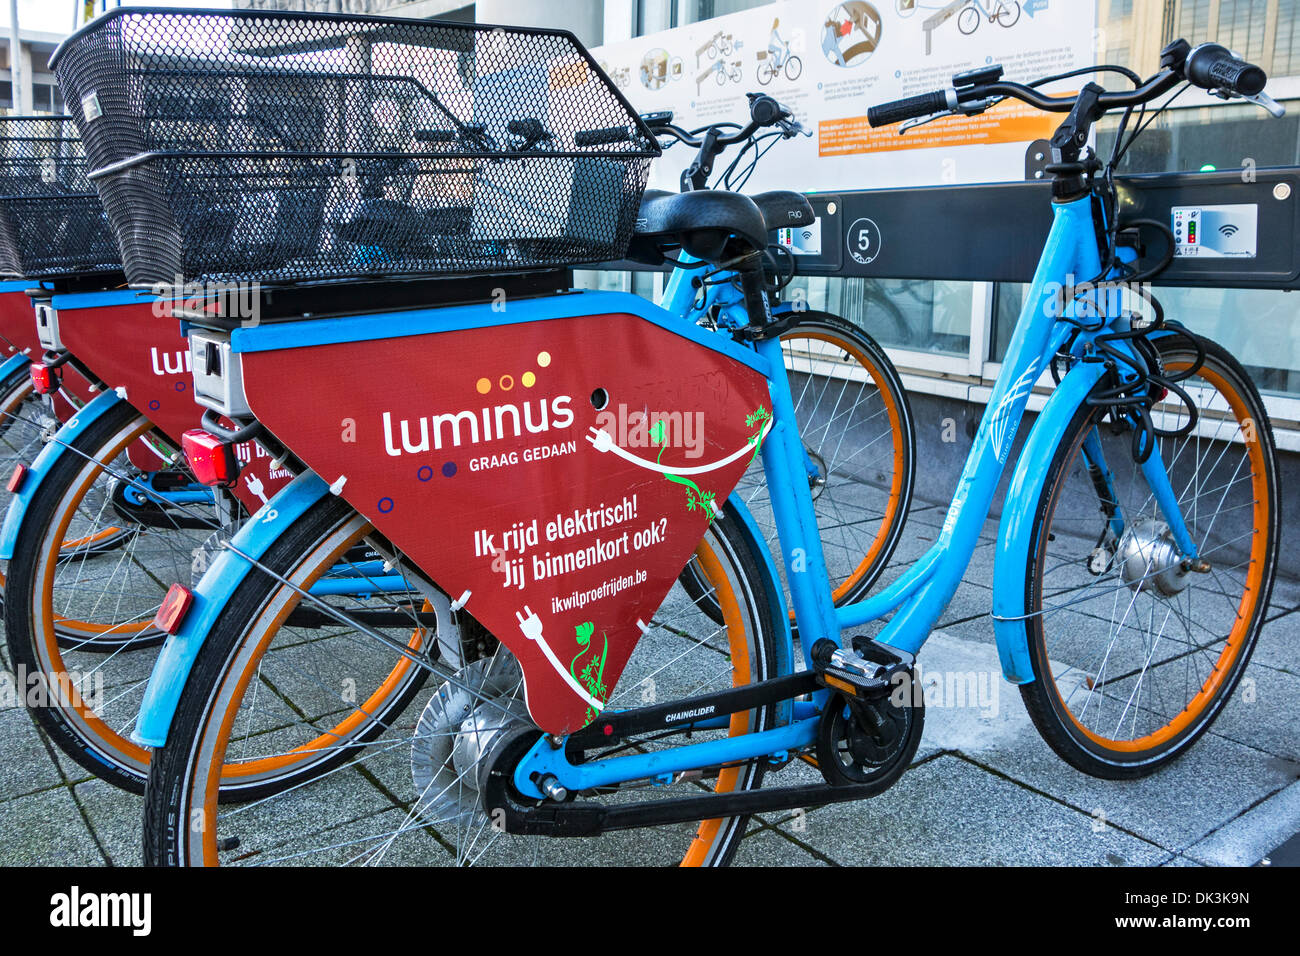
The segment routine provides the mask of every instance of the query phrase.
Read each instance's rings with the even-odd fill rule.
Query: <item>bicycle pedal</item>
[[[841,648],[832,640],[823,638],[813,645],[811,656],[817,679],[824,686],[856,699],[876,699],[887,696],[900,683],[900,675],[910,675],[915,663],[913,655],[860,635],[851,638],[852,649]]]

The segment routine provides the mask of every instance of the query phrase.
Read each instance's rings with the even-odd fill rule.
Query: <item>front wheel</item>
[[[1021,7],[1018,0],[1011,0],[1011,2],[1003,2],[999,3],[998,8],[994,16],[994,18],[999,25],[1005,28],[1009,28],[1015,25],[1019,20],[1021,13]]]
[[[440,659],[411,644],[409,655],[396,653],[402,645],[376,639],[372,611],[361,602],[335,602],[329,632],[305,641],[292,625],[320,610],[300,596],[359,544],[376,539],[368,521],[331,495],[287,530],[262,561],[269,574],[253,572],[227,602],[193,666],[165,747],[155,754],[146,795],[145,862],[167,865],[376,864],[476,863],[510,865],[677,862],[714,866],[728,862],[745,831],[746,817],[606,835],[598,840],[512,836],[494,826],[479,796],[497,735],[537,733],[527,713],[518,662],[481,627],[467,640],[467,615],[461,614],[461,660]],[[725,513],[711,524],[694,557],[724,617],[720,626],[678,584],[654,614],[608,703],[615,710],[680,699],[777,676],[778,601],[755,563],[757,545],[738,520]],[[250,810],[217,806],[222,774],[304,751],[315,750],[335,771],[312,783],[269,795]],[[362,692],[340,699],[340,679],[388,675],[408,665],[434,677],[406,710],[375,717]],[[678,797],[755,788],[762,782],[764,762],[752,761],[711,768],[691,782],[595,795],[600,800]],[[688,743],[739,735],[771,727],[774,708],[764,705],[694,734]],[[654,751],[679,742],[650,731],[612,743],[591,757]],[[324,727],[362,722],[383,733],[358,741],[326,736]],[[246,757],[229,729],[248,725],[266,728]],[[268,648],[293,648],[274,670],[269,665]]]
[[[786,60],[785,69],[787,79],[791,82],[797,81],[801,74],[803,68],[801,59],[797,56],[792,55]]]
[[[1094,776],[1117,779],[1145,776],[1185,752],[1226,706],[1248,662],[1265,619],[1276,568],[1279,524],[1276,451],[1266,409],[1243,367],[1223,349],[1205,339],[1205,365],[1181,385],[1197,406],[1200,419],[1188,436],[1173,435],[1189,422],[1187,408],[1171,394],[1153,408],[1152,419],[1163,433],[1157,445],[1200,563],[1183,558],[1131,452],[1132,426],[1115,426],[1098,407],[1081,406],[1057,451],[1038,504],[1026,581],[1028,643],[1035,679],[1020,688],[1031,717],[1050,746],[1071,765]],[[1188,342],[1168,335],[1154,341],[1167,373],[1187,372],[1196,359]]]
[[[958,17],[958,27],[961,33],[965,35],[971,35],[977,30],[980,24],[981,16],[979,11],[973,4],[963,9]]]
[[[775,69],[770,63],[764,63],[758,67],[756,73],[757,79],[760,85],[767,85],[771,82],[775,75]]]

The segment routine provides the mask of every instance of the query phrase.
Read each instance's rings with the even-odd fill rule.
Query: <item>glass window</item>
[[[1232,0],[1220,3],[1218,24],[1214,39],[1256,64],[1263,61],[1265,54],[1264,41],[1267,22],[1267,10],[1270,0]],[[1282,6],[1293,6],[1290,2]]]
[[[832,312],[861,327],[885,347],[962,356],[970,354],[974,284],[967,282],[841,278],[797,277],[782,294],[785,302],[801,298],[811,309]]]
[[[1274,35],[1273,70],[1278,75],[1294,75],[1300,72],[1300,2],[1285,2],[1279,5]]]
[[[13,106],[12,83],[7,81],[0,81],[0,108],[11,109]]]

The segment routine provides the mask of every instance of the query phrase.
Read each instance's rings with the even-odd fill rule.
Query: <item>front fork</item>
[[[1157,441],[1146,461],[1140,465],[1140,469],[1155,502],[1182,557],[1190,561],[1199,561],[1198,546],[1191,536],[1182,512],[1181,504],[1170,480],[1168,470]],[[1129,522],[1121,507],[1115,485],[1114,476],[1106,459],[1098,431],[1098,426],[1094,425],[1084,439],[1082,451],[1092,481],[1115,541],[1121,541]]]

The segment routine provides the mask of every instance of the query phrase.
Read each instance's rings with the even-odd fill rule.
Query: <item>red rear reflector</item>
[[[175,583],[170,586],[164,599],[153,621],[154,627],[170,635],[176,634],[179,629],[185,615],[193,603],[193,595],[191,591],[179,583]]]
[[[54,370],[42,363],[32,363],[29,368],[34,391],[39,394],[45,395],[58,390],[58,378]]]
[[[20,463],[16,466],[7,483],[8,491],[12,493],[18,493],[24,482],[28,472],[28,467]]]
[[[200,483],[210,486],[228,486],[236,480],[239,472],[239,465],[232,445],[224,443],[218,438],[201,429],[193,429],[182,433],[182,448],[195,477]]]

